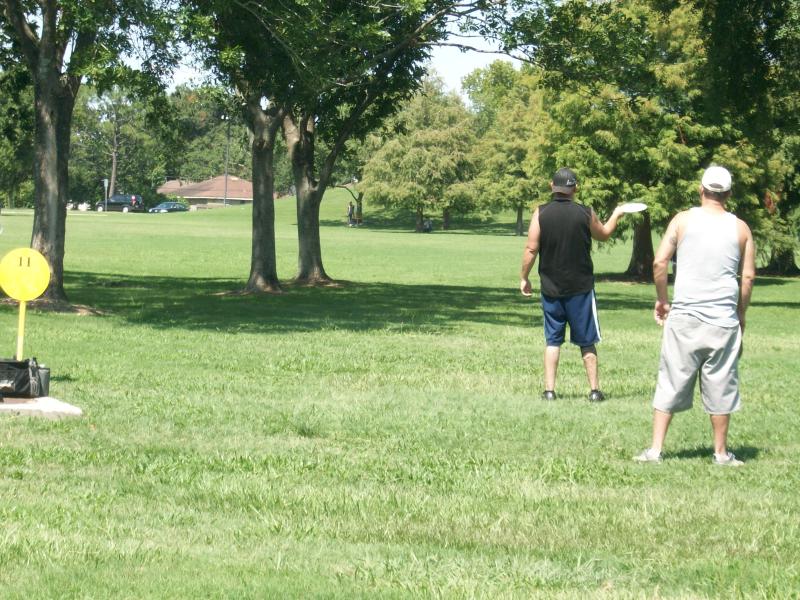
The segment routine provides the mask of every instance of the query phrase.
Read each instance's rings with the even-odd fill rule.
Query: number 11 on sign
[[[49,285],[50,277],[50,268],[44,256],[36,250],[29,248],[18,248],[5,255],[0,262],[0,285],[8,296],[19,301],[19,314],[16,359],[22,361],[26,310],[27,301],[35,299],[42,295]]]

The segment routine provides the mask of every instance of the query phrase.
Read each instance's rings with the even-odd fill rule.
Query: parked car
[[[133,194],[114,194],[105,201],[100,201],[95,204],[95,208],[99,213],[105,210],[112,211],[120,211],[125,213],[144,210],[144,202],[142,196]]]
[[[166,201],[168,202],[163,202],[154,207],[149,209],[148,212],[153,213],[180,212],[182,211],[186,211],[189,209],[183,203],[171,201]]]

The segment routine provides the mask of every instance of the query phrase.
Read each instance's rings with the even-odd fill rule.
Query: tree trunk
[[[516,225],[516,235],[521,236],[525,235],[524,218],[523,214],[524,208],[522,205],[518,205],[516,210],[517,214]]]
[[[103,191],[107,198],[115,194],[118,168],[119,146],[119,137],[118,124],[115,120],[114,127],[111,154],[111,171],[109,179],[108,189]]]
[[[442,230],[450,230],[450,222],[451,212],[449,208],[444,208],[442,215]]]
[[[332,281],[324,269],[321,256],[321,245],[319,225],[319,216],[321,196],[308,182],[296,182],[297,192],[297,217],[299,252],[298,259],[298,271],[296,281],[306,284],[326,283]]]
[[[79,84],[74,78],[65,86],[53,74],[43,75],[34,83],[35,105],[35,140],[34,175],[35,207],[31,241],[31,247],[44,255],[51,267],[51,276],[49,285],[42,297],[55,302],[67,302],[67,297],[63,287],[63,266],[65,250],[65,228],[68,187],[68,172],[72,111]]]
[[[416,210],[416,215],[415,230],[418,234],[423,231],[424,216],[422,207],[418,206]]]
[[[649,216],[646,212],[641,214],[641,219],[635,223],[634,227],[633,246],[632,253],[628,268],[624,274],[641,281],[653,281],[653,269],[654,251],[652,241],[652,237],[651,224]]]
[[[800,274],[800,270],[796,264],[795,259],[795,253],[793,248],[782,248],[778,249],[773,249],[771,255],[769,263],[762,272],[777,275],[796,275]]]
[[[355,212],[356,218],[356,224],[361,225],[363,221],[363,200],[364,192],[358,192],[356,200],[356,208]]]
[[[296,192],[297,224],[298,230],[298,270],[295,280],[299,283],[311,285],[331,282],[331,278],[326,273],[322,262],[319,223],[320,204],[327,184],[323,177],[319,182],[314,179],[314,130],[313,121],[308,114],[298,118],[288,112],[285,117],[283,130],[289,156],[291,160]]]
[[[277,263],[275,243],[274,172],[274,146],[278,129],[281,122],[281,116],[278,110],[262,111],[257,98],[247,102],[246,121],[252,135],[252,170],[253,194],[251,264],[249,279],[243,291],[250,293],[257,292],[280,292],[281,288],[277,275]]]

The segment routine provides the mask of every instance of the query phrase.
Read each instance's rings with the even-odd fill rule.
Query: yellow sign
[[[49,264],[42,254],[32,248],[18,248],[5,255],[0,262],[0,285],[9,297],[24,302],[35,299],[42,295],[49,285],[51,274]]]

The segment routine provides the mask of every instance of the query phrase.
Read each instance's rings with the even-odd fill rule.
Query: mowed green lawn
[[[651,318],[654,288],[613,279],[627,264],[629,248],[622,244],[595,252],[603,341],[599,347],[605,404],[590,405],[578,350],[564,347],[555,404],[540,401],[543,335],[540,308],[516,291],[523,239],[511,235],[511,221],[421,235],[367,207],[365,228],[344,226],[346,196],[335,192],[323,202],[323,253],[326,269],[342,286],[323,289],[293,288],[278,296],[237,296],[249,273],[250,210],[241,206],[182,214],[68,214],[66,288],[72,302],[97,309],[91,316],[29,311],[24,351],[52,367],[51,395],[83,408],[85,417],[58,421],[0,416],[0,598],[737,598],[796,598],[800,589],[800,479],[797,417],[800,319],[800,280],[763,278],[756,283],[741,367],[744,410],[732,420],[730,447],[748,463],[740,470],[711,466],[710,426],[700,407],[675,419],[661,466],[636,465],[630,458],[649,443],[650,411],[661,333]],[[297,266],[293,202],[277,201],[279,275],[288,281]],[[30,241],[31,212],[3,210],[0,255]],[[16,307],[0,306],[0,354],[13,355],[16,336]]]

